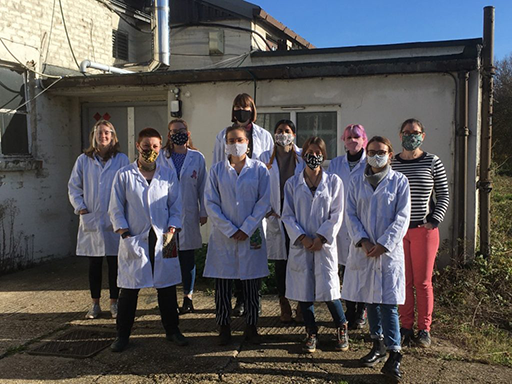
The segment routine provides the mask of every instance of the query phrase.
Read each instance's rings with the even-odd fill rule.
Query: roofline
[[[302,79],[324,77],[346,77],[399,74],[442,73],[478,70],[478,57],[473,53],[469,54],[465,52],[453,55],[399,58],[341,62],[337,61],[259,66],[201,70],[190,70],[114,75],[107,75],[79,76],[64,78],[47,91],[56,93],[60,90],[72,88],[73,90],[86,89],[103,86],[120,88],[126,86],[140,87],[212,82],[235,81],[244,81]],[[49,86],[54,80],[48,79],[43,81],[45,87]]]
[[[284,33],[289,37],[309,49],[317,48],[314,45],[280,22],[274,18],[260,7],[258,7],[253,9],[253,14],[254,18],[258,19],[258,18],[276,28]]]
[[[473,38],[471,39],[449,40],[441,41],[419,42],[401,43],[377,45],[368,45],[326,48],[318,48],[307,50],[298,50],[276,51],[271,52],[267,51],[256,51],[250,55],[254,57],[281,56],[294,56],[320,54],[346,53],[351,52],[383,51],[419,48],[435,48],[457,46],[475,46],[483,44],[483,38]]]

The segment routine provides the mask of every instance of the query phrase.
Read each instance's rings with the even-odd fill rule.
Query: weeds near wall
[[[0,205],[0,275],[20,269],[32,265],[34,261],[34,235],[25,235],[23,231],[15,232],[15,220],[20,211],[15,205],[15,201],[12,199],[8,199]]]

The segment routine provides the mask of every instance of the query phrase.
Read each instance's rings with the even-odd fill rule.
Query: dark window
[[[6,155],[25,155],[29,154],[26,107],[24,106],[17,110],[17,108],[26,102],[25,93],[25,73],[17,71],[10,68],[0,67],[0,112],[1,154]],[[16,113],[11,113],[16,109]]]
[[[112,30],[112,40],[113,54],[112,54],[114,58],[123,60],[128,61],[128,48],[129,50],[128,34],[124,32],[117,30]]]

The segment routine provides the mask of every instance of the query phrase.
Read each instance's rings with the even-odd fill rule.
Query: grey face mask
[[[421,145],[423,141],[422,134],[415,134],[411,135],[403,135],[402,138],[402,147],[408,151],[412,151],[416,149]]]

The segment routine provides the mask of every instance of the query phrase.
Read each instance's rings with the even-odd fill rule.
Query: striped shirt
[[[443,165],[441,161],[436,155],[424,152],[418,159],[406,160],[400,158],[400,153],[394,157],[391,163],[393,169],[403,174],[408,178],[411,194],[411,227],[415,227],[424,223],[429,222],[436,226],[443,220],[448,208],[449,202],[449,194],[447,176]]]

